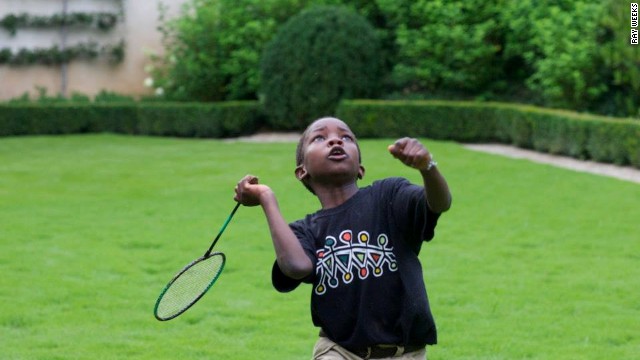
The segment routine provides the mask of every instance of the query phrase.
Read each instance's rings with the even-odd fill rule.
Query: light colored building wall
[[[144,80],[147,76],[144,69],[149,62],[149,52],[162,53],[161,34],[157,29],[159,25],[159,3],[168,6],[168,17],[175,16],[185,0],[67,0],[68,13],[79,12],[122,11],[124,16],[114,29],[106,33],[91,29],[68,29],[67,45],[91,40],[101,44],[117,44],[122,38],[126,43],[124,60],[118,64],[110,64],[104,57],[89,61],[81,60],[73,60],[67,67],[67,75],[66,94],[79,93],[92,96],[104,90],[121,94],[136,95],[152,94],[152,90],[143,86]],[[45,88],[49,96],[59,94],[63,88],[63,71],[60,65],[49,66],[39,65],[12,66],[0,65],[0,100],[12,99],[27,93],[34,95],[38,93],[38,88]],[[62,42],[61,31],[54,29],[19,29],[14,37],[0,27],[0,48],[20,49],[49,48]],[[64,0],[0,0],[0,19],[9,14],[51,15],[62,12]]]

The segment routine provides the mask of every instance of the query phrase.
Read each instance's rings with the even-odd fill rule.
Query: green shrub
[[[603,70],[606,75],[608,90],[602,97],[599,102],[598,112],[619,116],[627,116],[640,117],[640,65],[640,46],[630,46],[629,41],[630,34],[629,27],[630,6],[628,2],[612,0],[608,0],[605,5],[605,14],[598,19],[600,23],[599,34],[602,39],[602,46],[597,46],[604,63]]]
[[[236,137],[236,136],[252,134],[266,125],[265,115],[262,109],[257,102],[251,101],[238,101],[234,102],[226,102],[218,104],[214,107],[214,116],[220,120],[222,133],[222,137]]]
[[[190,103],[143,103],[138,108],[138,114],[139,120],[137,129],[139,133],[149,135],[188,137],[198,137],[217,138],[235,136],[253,133],[261,124],[261,114],[256,102],[233,102],[218,104]]]
[[[618,116],[638,116],[638,107],[640,103],[640,71],[637,65],[640,58],[640,49],[629,45],[629,4],[616,0],[575,0],[569,1],[547,0],[519,0],[505,3],[501,11],[505,39],[503,55],[505,61],[521,73],[519,79],[524,82],[530,91],[534,102],[546,106]]]
[[[135,101],[134,97],[129,95],[120,94],[115,92],[105,90],[101,90],[98,94],[95,95],[93,101],[97,103],[134,103]]]
[[[261,65],[262,92],[265,109],[271,123],[283,129],[302,129],[314,118],[333,114],[341,99],[374,97],[379,93],[383,67],[379,56],[380,42],[373,27],[361,16],[345,8],[339,7],[326,6],[313,8],[304,11],[292,18],[282,26],[271,43],[266,48]]]
[[[589,134],[589,127],[592,123],[590,121],[582,120],[581,121],[576,120],[568,122],[568,136],[563,139],[566,146],[566,155],[579,159],[588,159],[588,153],[586,149],[586,145]]]
[[[15,104],[0,104],[0,136],[8,136],[29,134],[29,123],[32,118],[31,114],[33,111],[34,105]]]
[[[566,154],[567,152],[564,146],[564,139],[570,136],[567,125],[570,120],[561,117],[545,116],[535,116],[539,114],[531,114],[531,125],[532,145],[534,150],[541,152],[547,152],[553,154]]]
[[[257,101],[244,101],[246,102],[208,103],[136,103],[132,102],[116,103],[22,103],[0,104],[0,136],[29,135],[66,134],[93,132],[111,132],[115,133],[189,137],[228,137],[249,134],[264,126],[264,116]]]
[[[165,54],[151,56],[153,66],[149,68],[155,88],[162,88],[167,99],[183,101],[209,101],[256,100],[259,84],[259,65],[261,53],[276,32],[278,26],[302,9],[311,0],[186,0],[179,16],[168,19],[163,10],[160,20]]]
[[[138,116],[139,120],[137,129],[139,133],[147,135],[166,136],[193,137],[219,137],[221,132],[218,121],[217,123],[211,113],[211,106],[195,103],[183,103],[179,104],[161,103],[143,103],[138,108]]]
[[[385,101],[356,100],[352,101],[343,101],[340,105],[337,112],[338,116],[348,122],[350,126],[359,137],[385,137],[418,136],[440,139],[469,142],[486,142],[499,140],[496,134],[496,124],[493,108],[480,105],[476,103],[464,102],[429,101]]]
[[[638,129],[640,123],[631,121],[613,121],[609,120],[591,124],[586,146],[590,158],[596,161],[603,162],[614,163],[620,165],[625,165],[629,164],[634,156],[634,150],[637,155],[638,148],[627,147],[637,141],[639,132]]]
[[[120,103],[115,102],[111,103],[94,103],[90,108],[92,109],[91,116],[87,119],[88,125],[87,132],[96,133],[106,132],[129,134],[136,134],[138,118],[137,113],[137,103],[125,101]]]
[[[622,141],[622,145],[625,149],[630,164],[640,169],[640,126],[637,126],[637,124],[628,124],[628,132]]]
[[[499,138],[505,141],[506,143],[520,147],[530,149],[533,147],[532,140],[532,126],[528,112],[531,111],[532,107],[523,106],[519,108],[515,108],[511,106],[505,106],[499,105],[496,120],[498,122],[496,131]]]
[[[500,142],[578,158],[640,167],[640,122],[630,119],[613,118],[512,104],[440,101],[406,101],[349,100],[341,102],[336,115],[348,122],[358,137],[365,138],[411,136],[465,142]],[[260,104],[254,101],[217,103],[112,103],[107,104],[85,103],[0,103],[0,136],[69,134],[95,132],[105,132],[165,136],[222,138],[250,134],[265,127],[277,132],[288,128],[267,123]]]
[[[388,137],[411,136],[467,142],[500,142],[551,153],[624,165],[630,164],[640,169],[640,122],[629,119],[612,118],[513,104],[434,101],[373,101],[356,100],[342,102],[336,114],[349,123],[354,132],[361,137]]]
[[[68,134],[85,132],[88,127],[88,121],[92,116],[92,111],[91,107],[84,104],[75,105],[61,104],[49,104],[45,105],[33,104],[18,104],[16,105],[0,105],[0,135],[4,136],[11,135],[42,134]]]
[[[461,93],[480,93],[487,91],[504,77],[499,53],[502,48],[499,24],[497,20],[501,4],[497,1],[470,2],[464,1],[401,0],[387,3],[385,9],[391,17],[397,21],[396,42],[398,49],[398,57],[393,73],[395,85],[405,93],[422,92],[430,93],[447,91]]]

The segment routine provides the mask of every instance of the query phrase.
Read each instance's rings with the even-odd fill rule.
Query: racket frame
[[[218,279],[222,272],[226,263],[226,256],[221,252],[216,252],[212,253],[208,252],[209,253],[193,261],[187,265],[174,276],[164,288],[158,298],[154,307],[154,315],[158,321],[166,321],[175,318],[183,313],[191,307],[204,296]],[[158,314],[158,309],[162,300],[169,289],[178,278],[192,267],[214,256],[222,256],[222,264],[216,275],[211,280],[205,289],[187,305],[175,314],[167,317],[160,317]]]

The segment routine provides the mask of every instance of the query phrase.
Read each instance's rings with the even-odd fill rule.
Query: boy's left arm
[[[406,165],[419,170],[423,180],[427,203],[430,209],[434,212],[441,213],[446,211],[450,208],[452,200],[451,194],[446,180],[437,167],[433,160],[432,155],[421,142],[416,139],[410,138],[403,138],[398,140],[387,148],[393,156],[398,159]]]
[[[435,212],[442,213],[446,211],[450,208],[452,200],[451,194],[447,182],[436,166],[432,166],[428,171],[427,168],[419,169],[423,179],[427,202],[430,209]]]

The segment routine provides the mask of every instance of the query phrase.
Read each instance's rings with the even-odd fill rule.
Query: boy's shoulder
[[[373,181],[369,187],[376,191],[392,191],[401,187],[406,186],[412,184],[406,178],[400,177],[389,177]]]
[[[386,178],[385,178],[373,181],[372,185],[377,184],[383,186],[395,185],[409,183],[409,182],[406,178],[400,177],[388,177]]]

